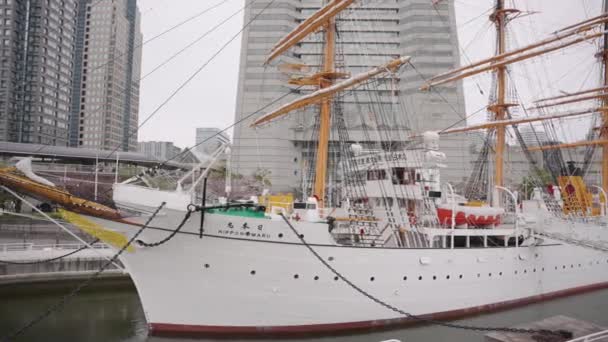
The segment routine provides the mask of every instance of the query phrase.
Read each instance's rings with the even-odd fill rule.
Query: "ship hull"
[[[138,248],[135,253],[124,254],[122,258],[132,277],[140,296],[151,334],[162,335],[282,335],[310,333],[335,333],[353,330],[415,323],[361,295],[325,267],[298,239],[284,222],[217,215],[206,215],[204,236],[200,239],[200,223],[196,214],[182,231],[166,244],[152,248]],[[348,279],[373,296],[409,313],[435,319],[447,319],[529,303],[601,288],[608,287],[608,255],[604,252],[548,240],[535,247],[509,247],[438,249],[430,248],[416,249],[333,246],[324,224],[295,223],[296,228],[319,254]],[[145,242],[155,242],[167,236],[183,215],[174,212],[158,218],[140,237]],[[583,232],[590,237],[607,239],[606,228],[586,227]],[[101,220],[107,225],[133,235],[137,227]]]

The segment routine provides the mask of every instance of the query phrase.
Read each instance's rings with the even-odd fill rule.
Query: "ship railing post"
[[[455,248],[454,247],[454,243],[455,237],[454,238],[456,222],[455,220],[456,218],[456,211],[455,202],[454,191],[452,185],[448,182],[446,185],[450,193],[450,197],[448,199],[452,200],[451,201],[451,249]]]
[[[515,239],[516,247],[519,247],[519,228],[518,211],[517,198],[513,192],[506,188],[501,186],[495,186],[495,189],[504,191],[510,195],[513,201],[514,208],[515,214]]]

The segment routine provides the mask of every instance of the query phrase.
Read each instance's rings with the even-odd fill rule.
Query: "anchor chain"
[[[176,229],[172,231],[170,235],[163,239],[157,242],[153,243],[147,243],[141,240],[136,240],[137,244],[144,247],[157,247],[162,245],[168,242],[174,238],[184,226],[190,218],[193,213],[200,210],[200,208],[194,205],[190,204],[187,208],[187,212],[183,219]]]
[[[333,267],[314,249],[306,242],[304,238],[282,213],[280,215],[292,231],[298,238],[301,242],[323,265],[354,290],[372,301],[394,312],[409,318],[423,323],[441,326],[449,328],[481,332],[507,332],[523,334],[550,336],[569,339],[574,335],[569,331],[561,330],[555,331],[543,329],[527,329],[503,327],[488,327],[472,326],[446,322],[426,318],[413,314],[409,313],[381,300],[359,287],[339,272]]]
[[[81,290],[87,286],[109,267],[110,265],[114,263],[123,252],[138,238],[165,205],[167,203],[163,202],[146,222],[121,249],[96,272],[76,287],[69,293],[63,297],[60,301],[49,307],[40,315],[28,323],[18,330],[3,337],[0,341],[4,342],[13,341],[34,326],[48,317],[55,312],[61,309],[74,297],[79,294]]]

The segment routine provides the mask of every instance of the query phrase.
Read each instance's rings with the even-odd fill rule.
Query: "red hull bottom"
[[[401,327],[420,323],[420,321],[406,318],[394,318],[396,319],[366,321],[343,323],[288,326],[262,326],[256,327],[187,325],[156,323],[149,323],[150,335],[172,337],[200,337],[204,336],[219,337],[235,337],[239,336],[252,337],[300,336],[307,335],[330,335],[360,331]],[[450,320],[487,312],[502,310],[567,296],[608,288],[608,282],[569,289],[531,297],[468,308],[425,315],[420,317],[436,320]],[[361,300],[368,300],[362,297]]]

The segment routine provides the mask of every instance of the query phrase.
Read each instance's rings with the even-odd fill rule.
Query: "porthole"
[[[319,280],[319,276],[315,276],[314,278],[315,282],[317,280]]]
[[[524,274],[527,274],[527,270],[524,270]]]
[[[448,281],[450,279],[450,275],[447,275],[446,278]]]
[[[420,276],[419,275],[418,280],[422,280],[422,278],[424,277]]]
[[[405,282],[407,280],[407,276],[404,276],[403,279]]]
[[[564,265],[563,264],[562,269],[566,269],[566,266]]]
[[[371,277],[370,280],[371,282],[375,281],[375,277]]]
[[[491,277],[492,277],[492,273],[489,273],[488,276]]]
[[[503,272],[499,272],[499,276],[502,276],[503,274]]]
[[[543,273],[545,270],[544,266],[541,270]]]
[[[299,279],[299,275],[297,274],[296,273],[293,277],[295,278],[293,279]]]
[[[435,276],[433,276],[433,280],[436,280],[438,278]]]
[[[330,256],[328,259],[328,261],[333,261],[334,259],[334,257]]]
[[[557,268],[559,267],[555,266],[555,270],[559,269]]]
[[[251,275],[255,275],[256,273],[256,271],[255,270],[251,270],[250,273]]]
[[[204,264],[205,269],[206,268],[209,268],[211,266],[208,264]]]
[[[477,277],[480,278],[481,274],[479,273],[478,272]]]
[[[518,273],[517,269],[516,271],[515,269],[514,274],[517,275]]]
[[[283,234],[281,233],[279,233],[278,236],[279,238],[283,238]]]
[[[580,263],[578,265],[579,268],[582,267]]]
[[[250,232],[246,232],[246,236],[250,236],[252,234]]]
[[[462,279],[463,277],[462,273],[460,276],[459,274],[459,279]]]
[[[596,262],[599,266],[600,262],[599,261]]]
[[[571,264],[571,268],[574,268],[574,266],[575,265]]]
[[[533,272],[536,273],[537,269],[535,268],[534,267]]]
[[[300,234],[299,237],[302,239],[304,239],[304,234]]]
[[[535,257],[538,258],[539,256],[538,252],[537,254],[536,252]]]
[[[334,281],[338,281],[339,279],[338,275],[337,277],[336,275],[334,278]]]

